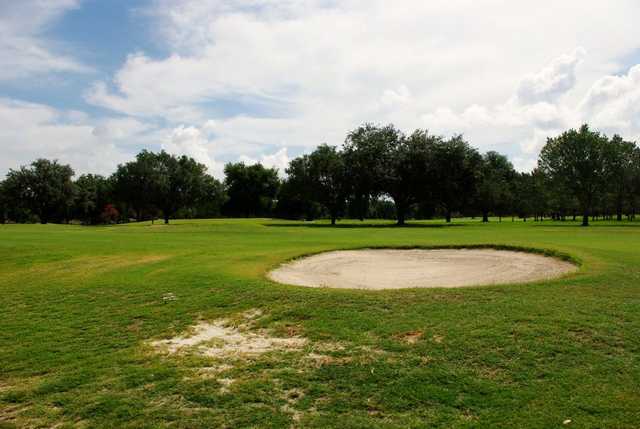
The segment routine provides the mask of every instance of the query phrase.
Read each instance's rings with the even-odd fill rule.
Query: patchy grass
[[[341,228],[268,220],[218,220],[210,221],[179,221],[167,226],[142,224],[95,228],[55,225],[0,225],[0,427],[185,427],[383,427],[553,427],[634,428],[640,419],[640,223],[598,223],[587,229],[572,223],[494,222],[456,221],[459,227],[445,227],[441,222],[423,222],[412,228],[395,228],[384,222],[344,222]],[[475,288],[372,291],[300,288],[275,284],[263,278],[268,269],[290,259],[327,250],[369,247],[465,247],[490,245],[504,248],[533,249],[581,263],[581,271],[569,277],[533,284]],[[214,324],[223,319],[226,332],[250,338],[304,339],[300,347],[270,350],[241,357],[187,353],[159,353],[152,343],[196,334],[198,324]],[[200,346],[222,348],[226,339],[211,338]],[[248,319],[246,311],[260,309]]]

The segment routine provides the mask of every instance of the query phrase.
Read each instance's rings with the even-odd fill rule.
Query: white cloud
[[[588,118],[593,125],[608,133],[618,133],[629,139],[640,141],[640,65],[636,65],[630,69],[626,75],[604,77],[595,82],[581,104],[581,112],[584,118]]]
[[[285,170],[288,166],[290,159],[287,152],[287,147],[281,148],[274,153],[270,154],[264,154],[258,159],[243,155],[239,156],[239,161],[249,165],[251,165],[259,163],[268,168],[276,168],[281,177],[285,177]]]
[[[70,132],[79,157],[91,154],[91,144],[114,145],[114,153],[133,154],[142,147],[185,153],[204,163],[220,178],[222,160],[259,161],[283,170],[290,154],[309,150],[321,143],[340,144],[348,131],[365,122],[393,123],[408,132],[417,127],[444,134],[461,133],[482,150],[494,149],[509,154],[519,168],[530,168],[546,137],[588,120],[609,133],[618,132],[632,139],[640,134],[639,107],[640,68],[633,68],[621,77],[612,75],[629,66],[620,60],[638,49],[640,3],[634,0],[610,2],[571,0],[551,4],[498,1],[448,0],[390,2],[382,0],[307,0],[154,0],[147,12],[154,17],[155,41],[169,52],[161,58],[142,51],[131,51],[121,68],[108,79],[95,82],[83,93],[86,102],[115,111],[119,117],[91,119],[81,112],[59,111],[39,105],[35,116],[14,115],[16,131],[22,126],[35,134],[50,126],[54,133]],[[0,20],[26,25],[21,34],[61,62],[58,69],[82,67],[69,58],[58,55],[39,37],[48,24],[77,4],[74,0],[28,3],[35,12],[33,23],[22,24],[17,18]],[[31,62],[34,70],[56,70],[55,61]],[[14,158],[32,158],[38,145],[30,153],[14,153]],[[113,164],[108,155],[99,162]],[[88,131],[83,144],[77,137]],[[53,120],[37,116],[51,114]]]
[[[130,154],[122,150],[115,140],[94,135],[95,125],[85,121],[86,117],[73,112],[60,111],[41,104],[29,103],[0,98],[0,146],[4,152],[0,160],[0,172],[5,173],[11,168],[17,168],[41,157],[59,160],[72,165],[78,174],[87,172],[109,174],[115,169],[116,165],[129,159]]]
[[[218,178],[223,177],[223,166],[215,161],[211,153],[212,152],[211,143],[207,138],[203,131],[195,127],[190,127],[180,126],[173,129],[162,144],[162,148],[170,153],[178,155],[186,155],[207,166],[211,174]]]
[[[0,81],[29,77],[33,75],[51,72],[87,72],[89,68],[68,55],[57,53],[51,42],[43,34],[48,26],[69,10],[78,7],[79,0],[49,0],[45,1],[31,0],[22,0],[18,1],[7,1],[0,3]]]
[[[582,48],[578,48],[572,53],[567,55],[563,55],[557,58],[544,68],[537,73],[530,74],[525,77],[520,84],[517,93],[519,101],[527,104],[531,104],[544,101],[548,102],[552,102],[573,88],[576,83],[576,68],[587,52]]]
[[[628,139],[640,141],[640,65],[632,67],[627,74],[605,76],[595,81],[578,102],[571,103],[563,102],[548,96],[566,92],[573,84],[554,85],[553,82],[560,82],[568,75],[572,74],[571,67],[557,67],[558,64],[576,64],[575,60],[568,60],[571,56],[564,55],[539,72],[529,75],[537,78],[525,78],[526,85],[536,80],[540,100],[536,101],[538,97],[532,96],[522,100],[520,86],[516,94],[503,103],[488,107],[474,105],[457,112],[447,108],[439,108],[424,116],[424,121],[430,125],[432,131],[445,133],[464,132],[471,141],[483,147],[492,147],[510,154],[518,168],[529,169],[533,167],[539,151],[548,137],[553,136],[568,128],[575,128],[586,122],[609,135],[617,133]]]
[[[539,148],[542,136],[573,124],[584,115],[575,107],[592,82],[619,69],[618,59],[637,48],[640,32],[634,17],[640,13],[640,3],[629,0],[606,4],[596,1],[570,0],[552,5],[491,0],[480,2],[470,0],[390,3],[382,0],[309,1],[237,0],[206,1],[190,0],[179,2],[157,0],[149,11],[156,19],[160,38],[171,52],[166,58],[153,58],[142,52],[132,53],[111,82],[97,82],[85,97],[94,104],[139,117],[160,117],[172,124],[202,127],[218,154],[231,158],[242,154],[258,160],[266,147],[303,147],[309,149],[320,143],[341,144],[347,131],[365,122],[394,123],[404,129],[423,128],[449,133],[464,132],[481,149],[498,149],[528,159]],[[253,100],[260,100],[265,108],[260,111],[243,110],[235,117],[218,117],[209,110],[224,111],[229,100]]]
[[[126,139],[132,137],[149,130],[151,128],[149,124],[144,123],[130,117],[123,117],[121,118],[108,118],[102,121],[92,130],[92,134],[97,137],[100,137],[116,139]]]

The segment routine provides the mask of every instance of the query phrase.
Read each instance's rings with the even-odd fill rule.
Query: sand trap
[[[555,278],[578,269],[574,264],[555,258],[523,252],[488,249],[364,249],[360,250],[327,252],[296,260],[281,266],[268,274],[270,279],[281,283],[311,287],[347,288],[379,290],[383,289],[449,287],[449,288],[482,285],[528,282]]]

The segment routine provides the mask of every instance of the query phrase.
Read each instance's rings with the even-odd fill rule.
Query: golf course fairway
[[[169,427],[180,428],[246,427],[377,428],[437,427],[448,428],[638,427],[640,410],[640,222],[596,222],[585,228],[573,222],[535,222],[457,219],[449,227],[442,221],[412,222],[405,228],[386,222],[340,221],[336,228],[322,222],[307,223],[266,219],[221,220],[177,220],[168,225],[145,223],[97,227],[70,225],[0,225],[0,427],[119,428]],[[367,248],[444,248],[494,247],[499,250],[528,250],[570,260],[580,268],[563,277],[526,283],[476,287],[375,290],[312,288],[280,284],[268,279],[267,273],[288,260],[328,251]]]

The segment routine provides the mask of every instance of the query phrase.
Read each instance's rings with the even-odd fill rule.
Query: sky
[[[43,157],[71,164],[77,174],[96,173],[108,175],[142,149],[185,154],[207,165],[211,174],[221,179],[225,162],[262,163],[283,172],[289,160],[323,143],[341,145],[349,131],[364,123],[393,124],[408,133],[418,128],[447,137],[459,133],[481,151],[496,150],[509,156],[517,170],[531,170],[546,139],[585,123],[609,135],[617,133],[629,140],[640,140],[640,3],[636,0],[537,0],[399,0],[216,0],[0,0],[0,175]]]

